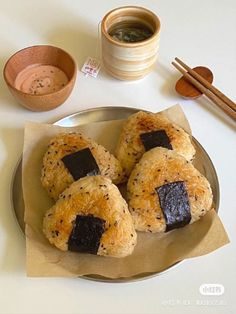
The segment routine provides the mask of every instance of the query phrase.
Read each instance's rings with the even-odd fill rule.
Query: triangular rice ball
[[[102,176],[93,176],[83,178],[75,182],[61,194],[55,205],[46,212],[43,224],[43,230],[50,243],[64,251],[69,250],[84,253],[96,254],[104,256],[123,257],[131,254],[136,244],[137,235],[134,228],[132,219],[126,202],[122,197],[117,187],[109,179]]]
[[[63,192],[67,187],[75,181],[85,176],[96,175],[101,174],[111,179],[113,183],[118,184],[124,181],[124,173],[119,161],[101,145],[100,145],[91,139],[86,137],[80,133],[73,132],[71,133],[62,133],[51,140],[43,159],[43,165],[41,179],[43,187],[47,190],[49,195],[55,200],[57,199],[59,194]]]

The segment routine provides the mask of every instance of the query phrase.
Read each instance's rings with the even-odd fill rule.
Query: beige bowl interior
[[[59,48],[51,46],[45,46],[35,46],[23,49],[12,56],[8,61],[5,67],[4,73],[7,83],[13,87],[16,77],[22,70],[31,65],[38,64],[48,65],[52,65],[57,67],[61,69],[67,76],[69,81],[73,78],[75,70],[75,62],[68,53]]]

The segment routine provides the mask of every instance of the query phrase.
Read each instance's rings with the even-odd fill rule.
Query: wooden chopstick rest
[[[214,86],[197,73],[181,60],[180,59],[176,57],[175,60],[185,69],[197,80],[205,87],[215,94],[218,97],[230,107],[231,109],[236,110],[236,104],[219,90]]]
[[[179,59],[175,57],[175,60],[181,64],[181,66],[175,62],[172,62],[172,65],[181,72],[186,80],[187,80],[210,99],[220,108],[228,115],[234,120],[236,121],[236,107],[235,103],[226,96],[220,91],[212,85],[209,82]]]
[[[202,95],[202,92],[198,89],[183,76],[176,82],[175,88],[176,92],[180,95],[187,99],[195,99]],[[212,83],[213,81],[213,74],[211,70],[207,68],[202,66],[198,66],[198,67],[193,68],[193,70],[203,77],[209,82]]]

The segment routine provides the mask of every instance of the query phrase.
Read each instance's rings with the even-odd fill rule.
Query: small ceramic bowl
[[[47,45],[39,45],[37,46],[27,47],[17,52],[9,58],[4,68],[3,73],[5,81],[11,93],[21,105],[30,110],[35,111],[47,111],[55,108],[64,103],[70,94],[74,86],[76,78],[77,70],[76,62],[74,60],[69,54],[60,48]],[[65,73],[68,79],[68,82],[58,90],[45,94],[37,94],[27,93],[15,87],[15,82],[18,74],[27,68],[36,65],[51,65],[57,67]]]

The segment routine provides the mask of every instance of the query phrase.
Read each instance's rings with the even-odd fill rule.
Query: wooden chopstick
[[[220,91],[214,86],[205,79],[203,77],[193,70],[186,64],[183,61],[176,57],[175,60],[184,68],[196,79],[204,86],[211,91],[216,95],[224,102],[229,105],[229,107],[233,109],[235,112],[236,108],[236,104]]]
[[[190,82],[199,90],[204,94],[210,99],[220,108],[234,120],[236,120],[236,111],[225,102],[221,99],[220,99],[218,95],[214,94],[211,90],[207,88],[200,82],[192,76],[191,75],[189,70],[187,74],[187,71],[186,71],[176,63],[174,62],[171,63],[183,74],[183,76]],[[191,68],[191,73],[192,71],[195,73],[192,69]],[[203,78],[199,75],[201,78],[201,79]]]

